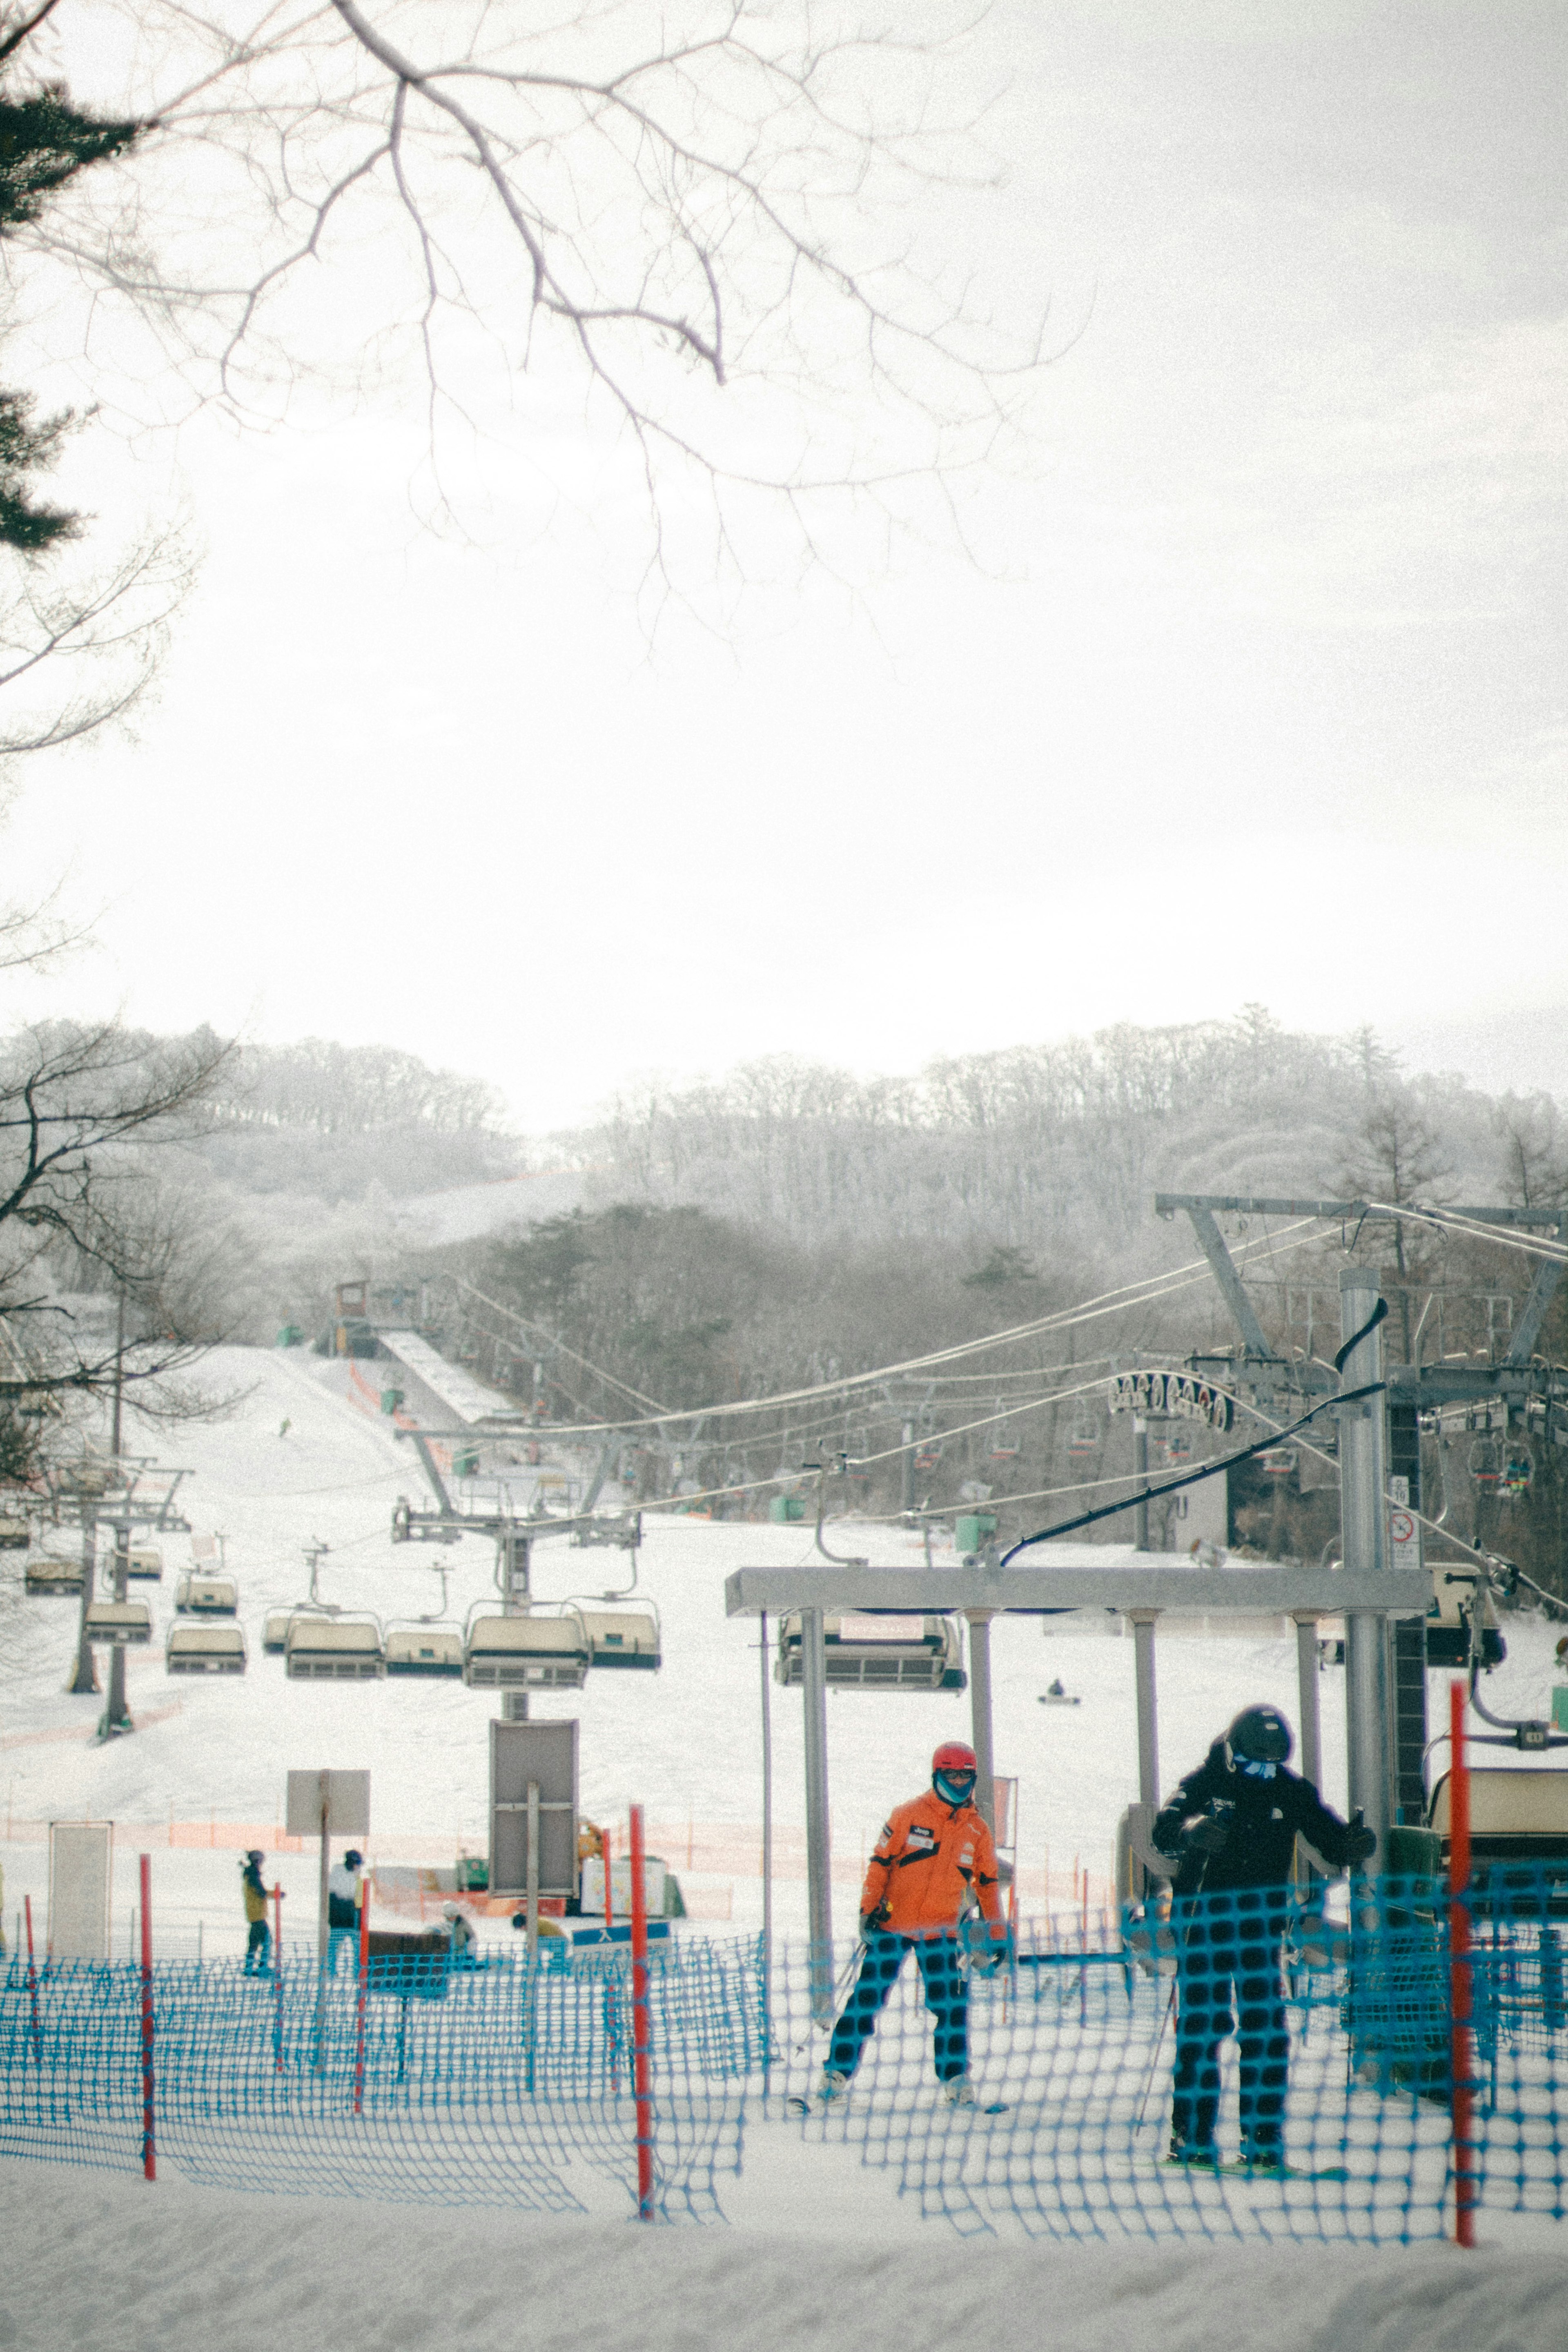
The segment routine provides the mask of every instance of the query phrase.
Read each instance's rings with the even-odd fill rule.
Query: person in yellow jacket
[[[249,1850],[242,1864],[242,1889],[246,1919],[248,1926],[248,1940],[242,1974],[270,1975],[269,1958],[270,1932],[267,1921],[267,1895],[260,1873],[265,1855],[261,1850]]]
[[[907,1955],[913,1949],[922,1976],[926,2006],[933,2012],[935,2070],[949,2105],[967,2106],[975,2103],[967,2069],[968,1973],[959,1937],[960,1922],[977,1910],[990,1930],[968,1965],[993,1967],[1005,1949],[1006,1935],[998,1889],[998,1865],[993,1834],[972,1801],[977,1774],[975,1751],[962,1742],[946,1742],[934,1752],[931,1790],[894,1811],[881,1834],[866,1874],[861,1903],[862,1953],[855,1984],[834,2029],[818,2095],[825,2103],[841,2100]]]

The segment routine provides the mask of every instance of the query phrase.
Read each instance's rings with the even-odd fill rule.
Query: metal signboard
[[[55,1958],[109,1959],[110,1912],[113,1828],[108,1822],[52,1822],[49,1834],[49,1880],[48,1950]]]
[[[368,1836],[370,1830],[370,1774],[368,1770],[322,1769],[287,1772],[286,1827],[289,1835],[342,1837]]]
[[[570,1896],[577,1892],[578,1800],[578,1721],[492,1721],[490,1725],[490,1800],[489,1890],[496,1895],[524,1895],[528,1885],[529,1786],[536,1788],[539,1826],[537,1893],[545,1896]]]

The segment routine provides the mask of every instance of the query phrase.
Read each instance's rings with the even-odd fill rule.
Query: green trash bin
[[[805,1517],[805,1505],[801,1498],[789,1494],[774,1496],[769,1505],[769,1520],[776,1523],[798,1522]]]
[[[996,1516],[988,1513],[977,1513],[958,1517],[956,1523],[955,1531],[956,1547],[962,1557],[977,1551],[985,1541],[996,1534],[998,1524]]]

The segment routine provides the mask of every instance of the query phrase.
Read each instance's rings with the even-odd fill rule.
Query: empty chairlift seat
[[[244,1633],[236,1623],[187,1621],[172,1625],[167,1638],[165,1655],[167,1673],[173,1675],[244,1675],[247,1664]]]
[[[380,1628],[375,1621],[296,1616],[288,1627],[286,1643],[286,1671],[289,1678],[343,1681],[380,1679],[384,1670],[385,1655]]]
[[[0,1549],[26,1549],[30,1541],[30,1531],[27,1517],[10,1507],[0,1506]]]
[[[957,1690],[966,1687],[960,1633],[953,1619],[939,1615],[898,1615],[888,1613],[828,1615],[824,1624],[825,1673],[828,1685],[871,1689]],[[799,1612],[790,1612],[781,1622],[776,1679],[787,1686],[801,1684],[801,1621]]]
[[[89,1601],[86,1617],[86,1637],[90,1643],[110,1646],[148,1645],[152,1632],[151,1606],[145,1601],[106,1599]]]
[[[264,1654],[283,1655],[287,1646],[287,1639],[294,1613],[290,1609],[270,1611],[264,1616],[261,1644]]]
[[[131,1580],[161,1581],[163,1570],[162,1554],[156,1548],[131,1548],[129,1553],[127,1573]]]
[[[389,1677],[462,1677],[464,1671],[464,1645],[461,1634],[451,1629],[417,1626],[392,1628],[387,1634],[385,1647],[385,1671]]]
[[[1469,1773],[1471,1879],[1477,1907],[1486,1910],[1490,1900],[1504,1905],[1528,1898],[1545,1885],[1554,1916],[1568,1908],[1568,1772],[1560,1768],[1472,1769]],[[1443,1865],[1447,1867],[1450,1825],[1450,1776],[1445,1772],[1435,1786],[1429,1806],[1429,1826],[1439,1833]]]
[[[237,1615],[238,1599],[237,1584],[232,1579],[193,1571],[181,1575],[176,1587],[175,1606],[176,1613],[207,1617],[234,1617]]]
[[[589,1638],[580,1612],[572,1608],[558,1615],[532,1612],[514,1615],[488,1614],[473,1619],[465,1642],[465,1679],[473,1687],[580,1688],[591,1661]]]
[[[82,1565],[80,1560],[57,1557],[45,1557],[29,1561],[25,1573],[25,1589],[28,1594],[55,1595],[79,1595],[82,1584]]]
[[[579,1612],[587,1633],[592,1666],[657,1671],[662,1662],[660,1626],[656,1614],[651,1610],[611,1610],[583,1606]]]

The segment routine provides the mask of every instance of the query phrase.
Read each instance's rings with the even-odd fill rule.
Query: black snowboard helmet
[[[1227,1734],[1227,1744],[1233,1758],[1241,1762],[1280,1765],[1288,1761],[1294,1745],[1291,1727],[1281,1714],[1273,1706],[1260,1704],[1248,1706],[1235,1718]]]

